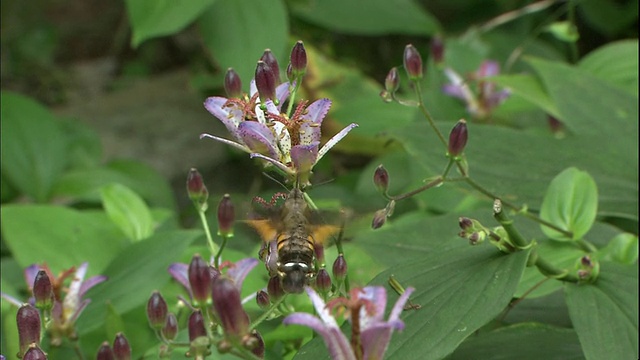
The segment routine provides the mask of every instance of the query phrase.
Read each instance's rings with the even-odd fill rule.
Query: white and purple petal
[[[498,62],[490,60],[486,60],[481,64],[479,69],[477,73],[478,78],[482,78],[487,77],[498,75],[500,71],[500,66]]]
[[[415,288],[409,286],[404,292],[398,299],[394,305],[390,314],[388,322],[395,322],[399,320],[399,317],[403,310],[406,302],[407,302],[411,294],[414,292]]]
[[[365,329],[371,324],[378,322],[383,321],[387,300],[387,296],[385,288],[380,286],[369,286],[362,289],[362,291],[358,292],[358,298],[365,299],[371,304],[373,305],[373,309],[370,309],[366,307],[362,307],[360,311],[360,316],[362,328]],[[373,310],[373,312],[369,314],[368,310]]]
[[[243,120],[243,112],[234,104],[227,106],[222,106],[229,100],[222,97],[210,97],[205,100],[204,105],[206,109],[223,123],[231,135],[237,140],[239,140],[238,127]]]
[[[291,142],[291,137],[289,132],[285,125],[279,121],[272,122],[272,127],[274,131],[276,136],[276,141],[281,155],[280,162],[287,163],[291,161],[291,155],[290,155],[292,143]]]
[[[310,328],[321,335],[329,351],[331,359],[336,360],[356,360],[355,356],[348,340],[338,327],[329,326],[318,318],[310,314],[304,313],[295,313],[288,316],[283,320],[283,324],[287,325],[294,324],[306,326]]]
[[[255,258],[247,258],[239,260],[234,264],[236,265],[232,267],[227,271],[227,275],[234,281],[234,283],[240,292],[241,290],[243,281],[251,270],[259,263],[259,260]]]
[[[296,85],[288,83],[290,82],[286,82],[281,84],[276,87],[276,98],[277,98],[279,102],[277,106],[279,112],[283,104],[288,97],[289,95],[289,90],[291,86],[291,88]]]
[[[323,120],[331,107],[331,100],[324,98],[314,102],[306,108],[306,113],[302,117],[303,121],[300,127],[300,144],[309,144],[315,141],[320,141],[321,135],[321,125]]]
[[[361,332],[361,341],[363,349],[363,358],[372,360],[377,359],[383,359],[390,341],[393,330],[391,325],[385,322],[376,324]]]
[[[218,137],[210,134],[204,133],[200,135],[200,139],[207,138],[215,140],[231,146],[248,153],[251,153],[251,149],[250,149],[245,145],[242,143],[242,139],[238,140],[241,142],[237,142]]]
[[[188,277],[188,265],[183,263],[174,263],[169,266],[168,271],[173,278],[181,284],[182,284],[184,288],[188,291],[190,298],[192,298],[192,293],[190,283]]]
[[[242,140],[252,152],[259,153],[270,157],[279,160],[279,151],[277,148],[274,135],[270,128],[263,124],[253,121],[244,121],[239,125],[239,130]]]
[[[87,291],[96,285],[105,281],[108,280],[108,277],[103,275],[97,275],[90,278],[83,282],[80,288],[79,295],[81,299]]]
[[[319,142],[316,141],[311,144],[307,145],[297,145],[292,148],[290,152],[291,154],[291,161],[297,173],[304,172],[309,172],[312,168],[316,162],[318,156],[318,152]]]
[[[359,125],[355,123],[352,123],[343,129],[335,135],[319,150],[317,160],[316,158],[316,163],[334,146],[341,140],[353,129]]]

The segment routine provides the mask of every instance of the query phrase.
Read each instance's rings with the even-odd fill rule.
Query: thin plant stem
[[[440,130],[436,127],[435,122],[433,118],[427,109],[422,98],[422,93],[419,81],[415,80],[413,82],[416,94],[418,98],[418,106],[420,110],[428,121],[430,125],[433,129],[442,143],[446,150],[447,146],[448,148],[447,142]]]
[[[219,268],[220,264],[220,259],[222,252],[224,249],[228,241],[229,237],[230,236],[221,236],[222,238],[222,243],[218,250],[218,251],[215,256],[214,265],[217,268]]]
[[[207,220],[205,216],[205,212],[200,210],[198,211],[200,219],[200,220],[203,226],[207,240],[208,245],[211,255],[217,254],[219,250],[217,245],[213,241],[211,233]]]
[[[288,294],[284,294],[283,296],[274,303],[273,302],[272,306],[259,317],[254,321],[252,323],[248,329],[252,330],[269,317],[275,310],[279,308],[281,304],[283,304],[284,301]]]

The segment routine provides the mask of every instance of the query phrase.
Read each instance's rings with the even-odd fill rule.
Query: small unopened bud
[[[333,275],[336,280],[340,282],[344,280],[347,274],[347,264],[343,254],[339,254],[334,263],[333,266],[332,271],[333,269]]]
[[[399,73],[396,67],[392,67],[394,68],[391,68],[387,75],[385,79],[385,89],[388,93],[392,94],[396,92],[398,90],[399,86]]]
[[[265,344],[263,339],[261,335],[255,330],[253,330],[250,336],[250,340],[246,342],[249,348],[253,354],[260,358],[264,358],[265,348]]]
[[[275,79],[276,84],[279,83],[280,79],[279,69],[279,65],[277,60],[270,49],[265,49],[265,50],[263,54],[260,59],[261,60],[265,62],[269,67],[271,70]]]
[[[387,171],[383,165],[379,165],[375,170],[373,180],[376,187],[378,191],[382,194],[386,194],[388,189],[389,183],[389,175]]]
[[[115,360],[131,360],[131,348],[129,343],[123,333],[117,333],[113,345],[113,351]]]
[[[374,216],[372,220],[372,224],[371,225],[374,230],[379,228],[383,226],[386,223],[387,215],[388,214],[386,209],[380,209],[374,213]]]
[[[269,279],[268,283],[267,288],[268,293],[272,300],[273,301],[277,301],[284,296],[284,291],[281,284],[280,279],[278,276],[273,276]]]
[[[249,333],[249,318],[242,306],[240,292],[232,280],[224,276],[220,276],[214,282],[212,288],[212,294],[214,309],[227,338],[234,338],[239,339]]]
[[[269,65],[265,61],[258,61],[255,73],[255,77],[256,85],[261,101],[265,102],[269,99],[275,102],[277,101],[276,94],[276,80],[274,74]]]
[[[470,230],[473,226],[473,221],[470,219],[466,217],[459,217],[459,224],[460,228],[464,231]]]
[[[440,64],[443,62],[444,58],[444,44],[441,37],[438,34],[431,39],[430,48],[431,55],[435,64]]]
[[[33,294],[35,299],[35,303],[36,307],[43,309],[50,309],[52,306],[54,297],[53,288],[49,277],[46,271],[40,270],[37,274],[34,281],[33,288]]]
[[[147,316],[151,327],[155,329],[159,329],[163,327],[165,323],[168,312],[168,307],[166,302],[162,296],[158,291],[154,291],[148,301],[147,306]]]
[[[188,277],[192,292],[193,297],[197,306],[203,306],[208,303],[210,299],[212,279],[208,264],[205,262],[199,254],[194,254],[188,268]]]
[[[290,60],[293,75],[296,77],[303,75],[306,71],[307,63],[307,57],[306,50],[302,41],[297,41],[297,42],[292,49]]]
[[[233,227],[235,216],[234,206],[230,198],[230,194],[225,194],[219,203],[217,215],[219,228],[218,235],[229,238],[233,236]]]
[[[41,321],[39,311],[33,306],[29,304],[23,304],[18,310],[16,320],[18,330],[19,344],[19,357],[27,352],[31,344],[39,345],[40,341]]]
[[[107,341],[104,341],[99,348],[96,356],[96,360],[114,360],[115,357],[112,349]]]
[[[205,322],[201,310],[194,310],[191,314],[188,320],[188,330],[189,340],[193,341],[199,337],[205,336],[206,338],[207,334],[205,326]]]
[[[242,86],[241,79],[238,73],[232,68],[228,68],[228,69],[225,75],[224,82],[224,86],[227,97],[232,98],[240,98],[242,95]]]
[[[463,151],[466,145],[468,137],[466,121],[464,119],[460,119],[453,128],[450,134],[449,139],[448,148],[448,152],[450,156],[455,157],[459,156]]]
[[[323,294],[327,294],[331,289],[332,284],[330,276],[326,269],[322,268],[318,272],[316,276],[315,283],[315,287],[317,291]],[[335,268],[336,264],[335,262],[333,267]],[[335,275],[335,269],[334,273]]]
[[[188,175],[187,182],[187,188],[188,194],[190,198],[194,203],[194,204],[199,211],[206,211],[207,207],[207,202],[209,194],[202,177],[196,168],[191,168]]]
[[[423,67],[421,56],[415,47],[411,43],[405,47],[404,53],[403,60],[404,67],[408,75],[411,80],[416,80],[422,78],[423,74],[422,65]]]
[[[587,254],[580,259],[581,263],[582,266],[587,267],[593,267],[593,263],[589,256]]]
[[[472,232],[468,237],[468,239],[471,245],[476,245],[479,243],[480,239],[480,234],[477,232]]]
[[[258,305],[261,309],[265,309],[269,307],[270,303],[270,297],[268,293],[263,290],[261,290],[257,292],[256,297],[256,301]]]
[[[560,138],[564,137],[565,133],[565,129],[563,123],[559,121],[556,117],[549,115],[547,118],[549,127],[552,133],[554,134],[556,138]]]
[[[164,325],[162,329],[162,333],[165,339],[170,340],[174,340],[178,332],[178,324],[176,316],[172,313],[169,313],[166,318],[166,320]]]
[[[292,64],[289,62],[286,68],[286,73],[287,79],[291,82],[293,82],[295,80],[293,72]]]
[[[47,357],[45,353],[41,350],[39,346],[34,344],[35,345],[30,346],[29,348],[22,359],[23,360],[47,360]]]

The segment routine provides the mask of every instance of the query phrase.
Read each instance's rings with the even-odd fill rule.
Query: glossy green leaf
[[[55,274],[61,271],[88,261],[90,265],[88,271],[92,274],[99,273],[120,251],[126,242],[123,233],[112,224],[103,212],[82,212],[64,207],[40,205],[7,205],[2,207],[1,214],[3,221],[2,231],[3,237],[15,258],[23,268],[35,263],[46,262]]]
[[[216,5],[210,8],[199,18],[198,26],[205,45],[218,68],[225,70],[231,66],[241,77],[245,91],[248,92],[249,82],[254,76],[257,62],[266,48],[270,48],[278,60],[282,73],[288,62],[288,58],[291,48],[286,48],[288,32],[288,21],[286,8],[282,0],[274,0],[266,2],[261,0],[217,0]]]
[[[585,359],[576,332],[570,329],[555,327],[537,323],[522,323],[500,328],[468,338],[448,359],[455,360],[471,359],[478,360],[492,360],[500,358],[505,359],[536,360],[540,359],[555,360]]]
[[[565,288],[566,300],[574,328],[578,335],[587,359],[633,359],[638,358],[638,264],[631,266],[602,262],[600,276],[594,284],[584,284],[580,285],[566,283]]]
[[[597,213],[598,195],[596,183],[588,173],[572,167],[565,170],[553,179],[548,188],[543,200],[540,212],[540,217],[563,230],[571,232],[573,236],[569,237],[562,233],[547,226],[541,225],[542,231],[550,238],[563,241],[579,240],[587,233],[593,224]]]
[[[44,202],[49,199],[52,187],[62,173],[67,163],[67,140],[56,119],[46,108],[33,100],[18,94],[2,91],[1,119],[1,163],[3,178],[9,179],[11,184],[38,202]]]
[[[598,260],[613,261],[627,265],[631,265],[637,262],[639,249],[638,240],[638,236],[630,233],[621,233],[610,240],[606,247],[605,247],[598,252]]]
[[[391,2],[383,0],[369,0],[364,7],[358,0],[325,0],[313,2],[293,3],[293,13],[307,21],[329,29],[328,30],[350,34],[373,35],[399,34],[428,35],[438,32],[439,26],[437,20],[413,0],[398,0]]]
[[[638,40],[625,40],[608,44],[599,48],[588,54],[579,62],[579,68],[609,83],[620,87],[632,94],[638,96],[638,68],[639,64],[638,57]]]
[[[125,186],[120,184],[111,184],[102,188],[101,193],[104,209],[109,217],[123,232],[131,241],[138,241],[149,237],[153,232],[154,225],[152,216],[150,210],[140,196]]]
[[[132,45],[136,47],[146,40],[156,37],[170,35],[179,32],[191,23],[216,1],[214,0],[129,0],[125,1],[133,33],[132,40]]]

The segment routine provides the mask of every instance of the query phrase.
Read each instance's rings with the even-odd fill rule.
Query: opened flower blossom
[[[307,287],[306,291],[319,317],[306,313],[294,313],[284,319],[283,324],[297,324],[309,327],[321,335],[327,346],[332,359],[358,360],[363,359],[382,359],[387,349],[393,330],[400,330],[404,329],[404,323],[399,318],[404,306],[414,289],[410,287],[398,298],[387,321],[383,320],[387,299],[385,287],[371,286],[362,289],[352,290],[350,299],[342,298],[335,299],[326,304],[313,289]],[[348,318],[352,325],[352,336],[350,340],[344,335],[331,311],[346,309]]]

